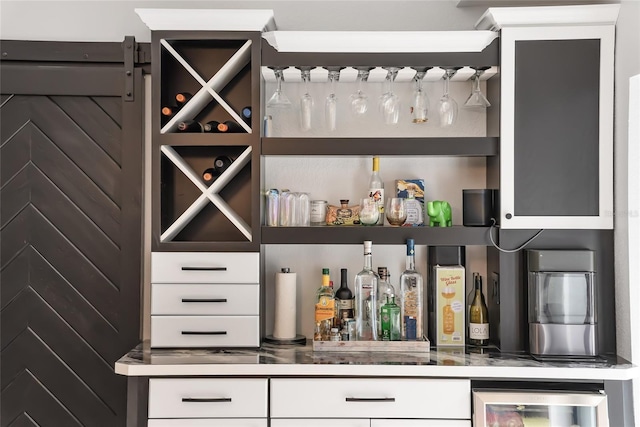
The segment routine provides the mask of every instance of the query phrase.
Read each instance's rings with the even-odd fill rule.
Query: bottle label
[[[378,208],[379,216],[377,224],[380,225],[384,224],[384,188],[369,188],[369,197],[374,199]]]
[[[444,334],[453,334],[455,330],[455,315],[451,305],[446,305],[443,309],[443,330]]]
[[[476,340],[489,340],[489,323],[469,323],[469,338]]]
[[[332,320],[335,316],[335,300],[331,298],[327,297],[321,297],[318,302],[315,306],[315,319],[316,323],[326,320]]]
[[[354,318],[354,299],[336,299],[336,303],[338,312],[338,319],[343,323],[346,319],[350,319]]]

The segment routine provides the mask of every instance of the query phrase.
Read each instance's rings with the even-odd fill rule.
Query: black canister
[[[495,191],[491,189],[463,189],[463,226],[490,226],[492,223],[492,218],[495,218],[494,211],[494,195]]]

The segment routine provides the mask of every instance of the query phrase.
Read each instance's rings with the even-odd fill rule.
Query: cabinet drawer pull
[[[215,403],[230,402],[233,400],[230,398],[182,398],[182,402],[186,402],[205,403]]]
[[[206,299],[188,298],[184,298],[180,300],[184,303],[226,303],[227,299],[225,298],[211,299]]]
[[[360,398],[349,397],[345,398],[346,402],[395,402],[395,398]]]
[[[226,335],[228,331],[181,331],[182,336],[183,335]]]
[[[194,267],[185,266],[181,267],[182,271],[227,271],[227,267]]]

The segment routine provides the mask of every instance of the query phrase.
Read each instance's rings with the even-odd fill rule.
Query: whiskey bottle
[[[379,215],[378,221],[376,225],[384,225],[384,184],[380,176],[379,171],[379,157],[373,157],[373,165],[372,172],[369,183],[369,197],[375,200],[378,207]]]
[[[378,340],[378,329],[377,325],[378,319],[378,313],[376,308],[377,298],[378,275],[372,269],[372,241],[364,241],[364,265],[363,270],[358,273],[355,278],[355,302],[356,336],[356,340],[363,341]]]
[[[330,283],[329,268],[322,268],[322,284],[316,294],[315,315],[316,331],[314,334],[314,341],[318,338],[323,341],[328,341],[330,337],[330,331],[333,326],[335,317],[335,295],[333,291],[330,287]]]
[[[406,340],[421,340],[423,337],[423,311],[422,307],[423,289],[423,279],[421,274],[415,270],[415,244],[413,239],[407,239],[406,268],[400,277],[401,311],[401,328],[402,338]]]
[[[379,278],[377,290],[377,310],[379,317],[381,320],[381,311],[382,307],[386,304],[391,296],[395,295],[395,291],[394,287],[390,284],[389,279],[390,275],[389,275],[387,267],[378,267],[377,271]],[[382,335],[382,324],[379,320],[378,325],[378,334],[380,338]]]
[[[488,311],[482,291],[482,278],[479,273],[473,273],[474,287],[474,296],[469,306],[469,344],[477,346],[484,346],[488,344],[489,336],[489,326]]]
[[[352,291],[349,289],[347,281],[347,269],[343,268],[341,270],[341,283],[335,294],[338,316],[338,325],[342,326],[346,326],[346,320],[354,318],[354,303]]]

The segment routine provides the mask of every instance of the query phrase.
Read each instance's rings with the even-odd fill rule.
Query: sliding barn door
[[[143,151],[142,72],[134,68],[129,76],[125,73],[124,44],[110,43],[119,59],[83,64],[47,58],[43,61],[3,61],[1,66],[0,217],[0,320],[1,426],[123,426],[126,419],[126,378],[114,374],[114,362],[139,342],[142,238],[141,216]],[[2,43],[2,51],[21,56],[25,47],[42,48],[39,43]],[[103,54],[104,45],[95,43],[82,46],[91,59],[93,45]],[[61,44],[62,56],[68,44]],[[76,54],[73,46],[69,56]]]

